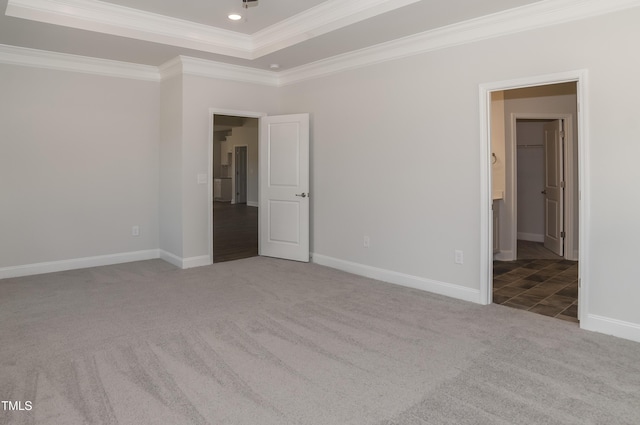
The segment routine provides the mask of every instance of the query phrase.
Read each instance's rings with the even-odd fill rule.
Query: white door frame
[[[574,170],[575,166],[574,161],[575,137],[573,129],[573,114],[553,113],[522,113],[518,112],[510,115],[512,133],[507,141],[510,145],[511,153],[510,157],[511,165],[506,171],[508,179],[513,182],[510,190],[505,194],[511,201],[511,211],[513,212],[511,233],[512,255],[514,261],[517,257],[517,187],[517,140],[516,125],[518,119],[541,119],[564,120],[565,142],[563,149],[564,153],[564,161],[563,165],[565,178],[564,201],[564,230],[566,236],[564,242],[564,258],[571,260],[577,260],[575,253],[573,228],[574,218],[574,199],[575,193]]]
[[[207,211],[208,217],[208,234],[209,256],[209,264],[213,264],[213,182],[213,146],[214,124],[214,115],[225,115],[249,118],[256,118],[259,120],[263,117],[267,116],[267,113],[263,112],[232,110],[220,108],[210,107],[208,114],[209,129],[208,146],[208,187],[207,185],[208,195]],[[258,146],[260,142],[260,135],[258,131]],[[258,180],[259,178],[259,163],[258,165]],[[258,197],[259,195],[259,186],[258,188]],[[259,234],[260,229],[257,230]]]
[[[529,87],[570,82],[576,82],[578,132],[577,136],[578,156],[579,237],[579,308],[578,317],[582,325],[589,312],[588,294],[589,284],[588,264],[589,228],[589,208],[590,187],[587,177],[589,173],[589,154],[590,150],[588,120],[588,72],[584,69],[482,84],[479,87],[480,137],[480,208],[480,304],[492,304],[493,255],[492,190],[491,172],[490,105],[492,92]]]

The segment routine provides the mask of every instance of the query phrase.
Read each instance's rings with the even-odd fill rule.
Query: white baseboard
[[[517,239],[520,240],[535,242],[544,242],[544,235],[542,234],[536,234],[530,233],[518,232],[517,235]]]
[[[166,251],[160,249],[160,258],[182,269],[186,269],[190,268],[204,266],[212,264],[209,255],[195,257],[183,258]]]
[[[33,275],[85,268],[117,264],[122,263],[160,258],[160,253],[158,249],[121,253],[64,260],[38,263],[0,268],[0,279]]]
[[[458,299],[475,303],[480,303],[480,293],[479,289],[473,289],[454,284],[446,283],[411,275],[351,262],[315,253],[311,256],[313,263],[333,268],[358,275],[399,285],[434,293],[447,296]]]
[[[573,250],[572,257],[566,259],[573,261],[579,261],[579,252],[576,248],[576,250]]]
[[[513,251],[511,250],[502,250],[496,254],[494,254],[494,260],[499,261],[512,261],[514,260],[513,255]]]
[[[256,207],[260,206],[259,205],[258,202],[251,201],[247,201],[247,206]]]
[[[160,254],[159,258],[177,267],[182,268],[182,262],[183,262],[182,258],[175,255],[169,252],[164,250],[160,250]]]
[[[637,342],[640,342],[640,324],[633,323],[610,318],[591,314],[587,314],[587,317],[582,319],[580,322],[580,328],[587,330],[602,333]]]
[[[204,266],[211,265],[212,263],[208,254],[203,256],[191,257],[183,259],[182,264],[182,268],[185,269]]]

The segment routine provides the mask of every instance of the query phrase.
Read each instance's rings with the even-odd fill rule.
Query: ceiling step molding
[[[14,17],[96,32],[131,38],[247,59],[252,59],[252,39],[249,35],[135,9],[96,0],[8,0],[5,15]]]
[[[540,2],[465,21],[385,43],[343,54],[288,70],[279,71],[279,85],[287,85],[366,66],[456,46],[560,24],[602,15],[640,6],[640,0],[545,0]]]
[[[327,33],[384,13],[415,3],[420,0],[338,0],[328,0],[306,11],[252,34],[254,52],[253,57],[258,58],[268,54]]]
[[[82,56],[4,45],[0,45],[0,63],[46,69],[84,73],[104,76],[125,78],[149,81],[160,81],[160,75],[157,67]]]
[[[182,56],[180,58],[183,74],[235,81],[249,83],[272,86],[278,86],[278,77],[276,72],[241,66],[210,61],[206,60]]]
[[[254,59],[331,31],[415,2],[420,0],[330,0],[317,6],[250,35],[109,3],[96,0],[8,0],[5,14],[9,16],[91,31],[143,40],[245,59]]]
[[[0,63],[35,67],[151,81],[156,81],[176,75],[183,74],[272,86],[283,86],[397,59],[474,42],[597,16],[640,6],[640,0],[544,0],[539,2],[451,25],[356,51],[343,54],[291,69],[276,72],[182,56],[177,57],[159,67],[142,65],[4,45],[0,45]],[[42,0],[19,0],[24,1],[46,1]]]

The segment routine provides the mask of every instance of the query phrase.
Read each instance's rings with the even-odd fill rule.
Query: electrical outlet
[[[131,232],[132,236],[140,236],[140,227],[138,225],[134,225]]]
[[[454,250],[454,260],[455,264],[463,264],[464,259],[463,258],[463,251],[461,250]]]
[[[363,238],[363,245],[365,248],[369,248],[370,246],[370,240],[369,236],[366,236],[366,234]]]

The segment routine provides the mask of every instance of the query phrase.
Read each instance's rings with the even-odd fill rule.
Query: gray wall
[[[157,83],[6,65],[0,66],[0,268],[4,267],[153,249],[158,248],[158,185],[159,91]],[[132,225],[140,225],[141,236],[131,237]]]
[[[585,214],[591,219],[585,229],[591,237],[584,266],[589,279],[588,309],[592,314],[640,325],[640,311],[635,300],[640,299],[640,289],[633,266],[637,242],[636,217],[640,216],[640,202],[635,185],[640,179],[640,169],[635,163],[640,156],[640,122],[637,118],[637,101],[640,97],[640,85],[634,83],[640,64],[640,55],[628,55],[628,41],[640,39],[640,8],[623,12],[446,49],[283,87],[283,112],[310,112],[312,117],[312,176],[313,252],[330,257],[479,289],[480,257],[479,119],[478,88],[480,84],[581,69],[588,69],[588,127],[591,148],[587,159],[589,194]],[[453,263],[453,249],[465,250],[465,264],[460,266]],[[363,233],[371,235],[371,249],[362,248]]]
[[[182,76],[175,76],[162,81],[160,85],[161,98],[160,109],[160,125],[161,133],[160,137],[159,204],[160,227],[159,236],[159,247],[163,250],[178,257],[182,257],[183,249],[182,220],[183,215],[182,196],[182,163],[183,153],[182,149],[183,131],[182,114],[183,110],[182,91]]]

